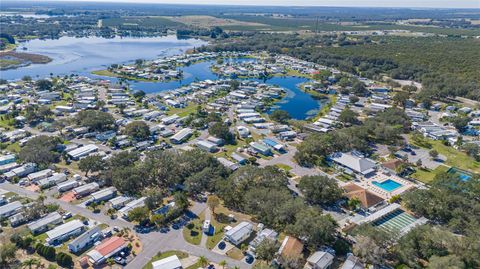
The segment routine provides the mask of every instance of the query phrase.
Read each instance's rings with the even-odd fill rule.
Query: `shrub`
[[[73,265],[73,260],[71,256],[65,253],[62,252],[57,255],[56,260],[59,265],[63,267],[72,267]]]

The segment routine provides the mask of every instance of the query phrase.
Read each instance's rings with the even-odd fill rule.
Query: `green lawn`
[[[152,269],[152,262],[159,260],[175,255],[177,255],[178,258],[181,259],[187,258],[189,256],[188,253],[182,252],[183,251],[178,251],[172,250],[174,251],[168,251],[161,253],[160,252],[151,259],[143,268],[144,269]]]
[[[180,117],[184,117],[187,116],[196,111],[196,108],[199,106],[196,104],[191,103],[184,108],[170,108],[167,113],[167,115],[171,115],[176,114]]]
[[[223,230],[226,225],[227,224],[220,223],[214,218],[216,217],[212,217],[211,221],[211,225],[215,228],[213,236],[208,236],[208,241],[207,239],[206,245],[208,249],[213,249],[222,239],[224,235],[224,234]]]
[[[123,78],[128,80],[137,81],[154,82],[158,81],[158,80],[142,78],[133,76],[124,75],[115,73],[108,70],[98,70],[96,71],[92,71],[91,73],[95,75],[101,76],[112,77]]]
[[[205,218],[204,216],[204,212],[200,214],[199,218],[195,219],[190,223],[186,225],[182,232],[183,232],[183,236],[185,240],[186,241],[191,244],[195,245],[199,245],[201,241],[203,233],[202,230],[203,226],[203,222]]]
[[[281,169],[285,171],[286,172],[288,172],[293,168],[288,165],[284,164],[276,164],[274,165]]]
[[[419,169],[418,167],[416,171],[413,175],[412,173],[412,177],[424,183],[428,184],[434,179],[436,175],[442,172],[446,172],[449,168],[446,166],[441,165],[433,170],[423,169]]]

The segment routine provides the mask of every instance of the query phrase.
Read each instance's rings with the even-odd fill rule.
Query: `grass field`
[[[202,230],[203,226],[203,222],[205,218],[204,213],[203,211],[198,217],[199,218],[195,219],[188,224],[186,226],[183,230],[183,236],[185,240],[186,241],[191,244],[195,245],[199,245],[201,241],[203,234]]]
[[[417,180],[424,183],[429,184],[432,182],[436,175],[442,172],[446,172],[449,168],[446,166],[440,165],[442,166],[439,166],[433,170],[423,169],[418,169],[418,167],[416,171],[414,174],[410,175]]]
[[[176,114],[180,117],[184,117],[190,115],[190,114],[195,112],[198,106],[197,104],[190,103],[184,108],[171,108],[171,106],[167,112],[167,115],[172,115]]]
[[[128,80],[137,81],[141,81],[148,82],[157,81],[157,80],[141,78],[132,76],[121,75],[110,71],[105,69],[106,70],[99,70],[90,72],[95,75],[101,76],[112,77],[122,78]]]
[[[152,262],[175,255],[177,255],[178,258],[181,259],[187,258],[189,256],[187,253],[180,251],[165,251],[167,252],[160,253],[160,252],[151,259],[143,268],[144,269],[152,269]]]

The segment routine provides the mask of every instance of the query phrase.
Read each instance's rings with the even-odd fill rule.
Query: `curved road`
[[[184,240],[181,228],[180,230],[172,230],[165,234],[158,232],[151,232],[147,234],[137,234],[143,245],[143,250],[124,268],[129,269],[137,269],[141,268],[154,256],[159,252],[171,250],[178,250],[186,252],[194,256],[203,256],[210,261],[218,264],[225,259],[229,267],[236,266],[243,269],[248,269],[252,266],[241,261],[235,260],[228,257],[213,252],[203,247],[191,245]],[[101,213],[96,214],[86,208],[47,196],[46,203],[56,203],[63,209],[72,213],[84,216],[88,218],[107,225],[133,229],[134,225],[122,219],[113,219]],[[10,192],[13,192],[31,199],[35,199],[39,197],[39,193],[33,192],[7,182],[0,183],[0,188]],[[195,203],[190,210],[197,215],[207,208],[205,203]]]

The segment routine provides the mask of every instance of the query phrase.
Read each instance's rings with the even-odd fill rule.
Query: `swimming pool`
[[[388,179],[380,183],[376,181],[372,181],[372,184],[378,187],[379,187],[384,190],[390,192],[402,186],[403,185],[399,183],[390,179]]]

